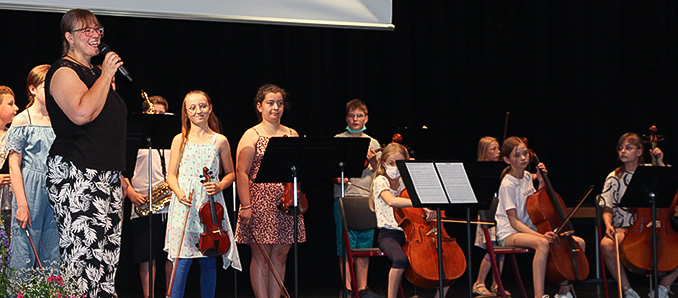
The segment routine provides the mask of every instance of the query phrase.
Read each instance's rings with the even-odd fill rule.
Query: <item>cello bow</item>
[[[178,248],[178,252],[176,256],[173,261],[173,267],[170,281],[168,287],[167,292],[167,296],[171,298],[174,282],[176,275],[177,266],[179,258],[183,244],[184,237],[184,233],[186,229],[187,222],[190,209],[189,208],[191,207],[187,207],[186,214],[184,218],[184,226],[181,233],[180,242]],[[193,197],[194,191],[190,191],[192,192],[189,195],[189,201],[193,202]]]
[[[267,253],[264,251],[260,244],[257,240],[256,237],[252,231],[250,226],[248,224],[247,228],[252,236],[253,239],[258,249],[263,256],[266,262],[269,269],[273,274],[274,278],[276,281],[281,290],[281,292],[285,298],[289,298],[291,297],[286,288],[282,282],[277,271],[273,265],[271,260]]]
[[[587,190],[586,190],[584,195],[580,200],[578,204],[571,210],[560,227],[555,230],[554,233],[560,236],[560,232],[565,226],[581,206],[584,201],[588,196],[590,194],[594,187],[594,185],[590,185]]]

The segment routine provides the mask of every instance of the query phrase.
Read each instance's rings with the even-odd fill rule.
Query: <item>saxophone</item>
[[[152,212],[156,212],[163,209],[170,203],[172,192],[167,182],[166,182],[157,186],[152,189],[152,194],[150,197],[151,206],[149,210],[149,204],[145,204],[139,207],[135,207],[134,210],[137,215],[141,217],[145,217],[148,216],[152,208]]]

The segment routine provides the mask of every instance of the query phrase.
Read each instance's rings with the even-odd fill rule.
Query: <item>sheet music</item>
[[[450,203],[456,204],[471,203],[478,203],[464,168],[463,163],[435,163],[435,166],[442,180],[445,190],[449,197]]]
[[[433,163],[405,163],[406,166],[421,203],[424,204],[448,204],[447,195],[444,193],[442,185],[434,167]]]

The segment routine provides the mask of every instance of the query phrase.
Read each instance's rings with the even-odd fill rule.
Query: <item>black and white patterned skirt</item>
[[[121,239],[123,198],[119,171],[103,171],[77,167],[71,162],[60,156],[50,156],[47,161],[48,171],[46,184],[48,189],[50,202],[58,225],[60,236],[59,244],[62,264],[70,275],[75,278],[86,297],[113,297],[115,290],[115,276],[119,260]]]

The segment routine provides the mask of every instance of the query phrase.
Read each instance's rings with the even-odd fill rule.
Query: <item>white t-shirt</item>
[[[613,220],[612,223],[615,228],[627,228],[633,225],[634,221],[633,214],[628,212],[627,208],[617,207],[629,184],[633,176],[634,172],[629,172],[627,171],[623,173],[621,178],[616,177],[613,170],[606,178],[603,190],[601,194],[602,199],[599,203],[603,206],[608,207],[612,209]]]
[[[373,171],[372,167],[368,162],[368,166],[363,170],[361,177],[350,178],[349,181],[353,184],[364,188],[369,189],[372,182]],[[369,195],[369,191],[364,190],[357,187],[351,186],[344,184],[345,190],[345,196],[360,196],[364,197]],[[363,133],[363,137],[370,138],[369,148],[376,150],[380,148],[378,141],[368,135]],[[341,184],[334,184],[334,197],[336,198],[341,197]],[[345,132],[335,135],[335,137],[352,137],[347,130]],[[380,157],[382,153],[377,153],[377,161]]]
[[[517,219],[524,224],[536,232],[537,230],[536,226],[532,223],[526,208],[526,201],[528,197],[536,192],[533,185],[531,174],[525,170],[522,180],[508,174],[504,177],[501,183],[498,194],[499,200],[499,204],[495,215],[495,219],[497,223],[496,230],[496,239],[500,241],[517,232],[511,225],[506,214],[506,210],[515,209],[517,214]]]
[[[139,149],[138,152],[134,173],[131,182],[132,188],[137,192],[143,195],[148,194],[148,149]],[[153,149],[152,172],[152,183],[153,187],[165,183],[165,178],[163,175],[161,160],[160,155],[156,149]],[[169,166],[170,150],[162,149],[165,161],[165,170]],[[168,212],[168,205],[166,207],[153,214],[162,214]],[[132,209],[131,214],[131,219],[140,217]]]
[[[372,187],[372,193],[371,197],[374,201],[374,205],[377,221],[377,226],[380,228],[402,231],[395,219],[393,208],[387,204],[380,194],[385,190],[387,190],[393,195],[397,197],[405,188],[402,178],[398,178],[400,183],[398,189],[396,190],[391,189],[389,181],[385,176],[381,175],[374,179]]]

